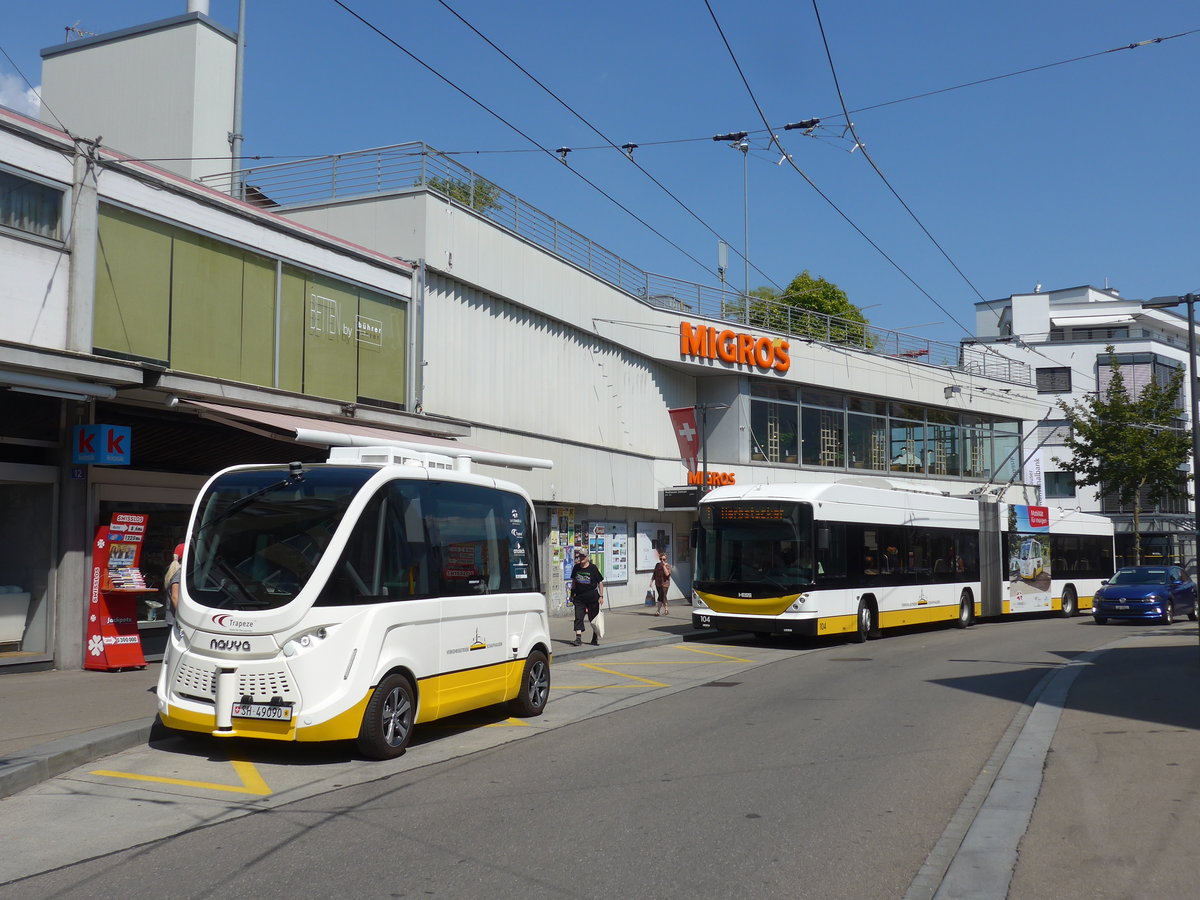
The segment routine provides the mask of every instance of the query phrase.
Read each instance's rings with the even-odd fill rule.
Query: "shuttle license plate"
[[[247,703],[234,703],[232,709],[232,717],[237,718],[261,720],[292,721],[292,708],[288,705],[282,705]]]

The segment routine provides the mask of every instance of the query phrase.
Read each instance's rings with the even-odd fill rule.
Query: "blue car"
[[[1197,586],[1179,566],[1129,566],[1119,569],[1094,595],[1093,616],[1096,624],[1103,625],[1110,619],[1151,620],[1171,625],[1177,616],[1185,615],[1194,622],[1197,618]]]

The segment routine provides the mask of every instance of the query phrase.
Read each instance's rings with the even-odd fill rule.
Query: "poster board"
[[[669,562],[674,562],[673,543],[673,527],[670,523],[648,522],[636,522],[635,527],[635,572],[648,572],[653,570],[658,561],[658,555],[660,551],[667,553]]]
[[[600,569],[606,583],[613,584],[627,583],[629,579],[629,552],[628,525],[623,522],[593,522],[588,525],[588,549],[592,562]]]

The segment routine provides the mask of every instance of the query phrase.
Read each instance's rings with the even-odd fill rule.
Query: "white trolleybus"
[[[387,448],[333,448],[327,464],[238,466],[218,472],[203,488],[193,510],[186,543],[177,620],[171,632],[157,689],[159,717],[171,729],[215,735],[302,741],[356,740],[362,753],[375,759],[403,754],[416,724],[494,704],[507,703],[517,716],[539,716],[549,698],[551,649],[547,601],[540,587],[532,502],[518,485],[470,473],[470,461]],[[549,467],[549,461],[472,451],[475,461],[524,468]]]
[[[1105,517],[1047,507],[1009,505],[991,499],[957,498],[890,487],[840,483],[786,484],[715,488],[699,502],[693,594],[693,624],[698,627],[767,634],[848,635],[861,642],[889,627],[947,621],[966,628],[975,618],[1055,611],[1068,617],[1091,607],[1093,594],[1114,571],[1112,523]]]

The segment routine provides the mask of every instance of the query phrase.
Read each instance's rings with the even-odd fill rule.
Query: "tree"
[[[1135,398],[1131,398],[1112,345],[1107,347],[1111,376],[1108,387],[1072,404],[1058,400],[1071,428],[1064,443],[1072,454],[1071,460],[1053,459],[1074,476],[1077,485],[1099,487],[1102,492],[1115,492],[1123,505],[1132,505],[1135,563],[1141,564],[1140,518],[1143,499],[1154,505],[1167,496],[1186,496],[1187,490],[1179,484],[1178,470],[1190,455],[1191,431],[1179,427],[1179,402],[1185,375],[1181,368],[1164,381],[1152,378]]]
[[[868,323],[861,310],[849,300],[845,291],[826,279],[813,277],[807,269],[792,279],[783,291],[779,292],[769,287],[760,287],[751,291],[747,303],[747,325],[810,337],[817,340],[851,344],[862,347],[869,346]]]
[[[477,178],[472,181],[434,176],[424,181],[424,186],[437,191],[464,205],[481,212],[501,208],[499,187],[481,178]]]

